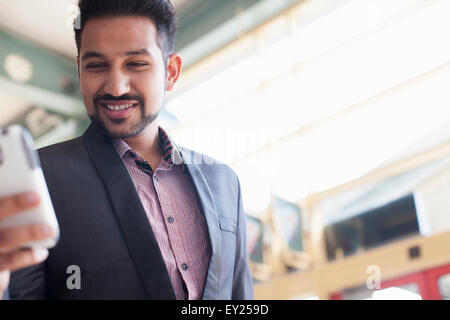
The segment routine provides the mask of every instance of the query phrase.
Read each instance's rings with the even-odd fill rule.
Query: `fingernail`
[[[38,248],[34,248],[36,249],[33,249],[33,255],[35,259],[35,260],[40,261],[44,260],[48,255],[49,253],[47,249]]]

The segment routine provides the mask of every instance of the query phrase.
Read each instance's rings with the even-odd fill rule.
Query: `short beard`
[[[113,139],[124,139],[136,137],[138,135],[154,121],[156,120],[160,113],[145,115],[145,109],[143,104],[138,104],[141,111],[141,116],[139,122],[132,126],[128,132],[122,132],[114,133],[108,130],[106,125],[104,121],[99,117],[99,113],[98,108],[96,114],[92,115],[88,115],[92,122],[104,135],[109,137]],[[123,123],[126,119],[116,119],[114,120],[110,120],[114,123],[118,124]]]

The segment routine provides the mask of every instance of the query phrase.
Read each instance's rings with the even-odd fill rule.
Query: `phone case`
[[[42,247],[49,248],[54,247],[59,239],[59,228],[38,156],[34,148],[34,143],[31,134],[21,126],[14,125],[6,128],[0,128],[0,197],[26,192],[33,191],[39,194],[41,201],[39,206],[10,217],[0,220],[0,229],[8,228],[27,225],[44,223],[52,226],[56,233],[55,238],[42,241],[36,241],[24,244],[22,247]]]

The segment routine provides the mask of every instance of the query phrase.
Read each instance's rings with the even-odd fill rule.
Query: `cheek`
[[[164,96],[165,88],[165,80],[164,75],[157,75],[159,76],[151,75],[141,75],[134,77],[133,86],[136,90],[136,91],[140,93],[144,96],[147,103],[160,103]]]
[[[83,101],[87,109],[93,109],[94,107],[92,104],[93,99],[97,91],[98,81],[89,77],[85,77],[81,76],[80,79],[80,87]]]
[[[89,97],[82,93],[82,98],[84,106],[85,106],[86,110],[89,114],[92,114],[95,108],[94,107],[92,102],[92,98]]]

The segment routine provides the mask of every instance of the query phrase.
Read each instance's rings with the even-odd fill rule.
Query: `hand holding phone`
[[[0,198],[9,199],[15,199],[20,202],[20,201],[33,200],[31,194],[35,194],[39,199],[39,203],[35,206],[26,208],[14,215],[3,217],[0,221],[0,232],[16,229],[20,231],[20,228],[40,224],[49,226],[52,231],[52,237],[43,239],[32,239],[28,241],[21,241],[17,245],[21,248],[50,248],[56,245],[59,238],[59,228],[45,180],[37,153],[34,149],[34,145],[32,137],[25,129],[20,126],[14,125],[7,128],[0,128]],[[28,193],[28,198],[14,198],[14,194]],[[16,233],[15,237],[19,240],[20,233]],[[10,209],[2,209],[7,211]]]

